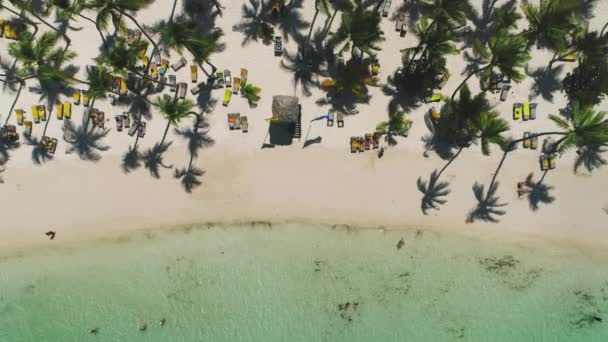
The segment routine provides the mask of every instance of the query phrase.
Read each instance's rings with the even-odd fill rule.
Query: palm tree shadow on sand
[[[76,127],[71,122],[66,120],[63,128],[64,134],[63,138],[67,143],[71,145],[66,151],[67,155],[76,152],[82,160],[97,161],[101,159],[101,155],[97,151],[106,151],[110,149],[110,146],[103,144],[102,139],[106,137],[110,129],[98,129],[93,126],[88,124],[83,117],[83,121],[80,126]]]
[[[547,71],[545,67],[540,67],[534,70],[528,70],[526,67],[526,72],[534,81],[534,82],[531,88],[531,93],[532,97],[542,96],[542,98],[550,102],[553,102],[554,97],[553,93],[563,88],[559,77],[563,70],[563,65],[559,65]]]
[[[500,197],[496,196],[496,193],[500,182],[495,182],[491,184],[486,194],[485,191],[485,186],[476,182],[475,183],[472,188],[473,192],[478,203],[476,207],[472,210],[471,210],[467,216],[466,223],[472,223],[478,220],[482,221],[495,223],[499,222],[497,216],[502,216],[507,212],[499,208],[506,206],[508,203],[499,203]]]
[[[187,140],[188,144],[188,149],[190,153],[190,159],[187,167],[180,169],[175,169],[174,177],[181,180],[182,185],[187,193],[191,193],[193,189],[201,185],[202,184],[201,177],[204,175],[205,171],[193,165],[194,159],[198,157],[200,149],[214,145],[214,140],[208,135],[209,129],[209,124],[199,115],[193,126],[187,129],[175,129],[175,132],[180,136]]]
[[[526,177],[525,181],[525,185],[527,189],[527,197],[529,202],[529,206],[531,210],[535,211],[539,209],[541,203],[544,204],[550,204],[555,201],[555,197],[550,195],[550,191],[555,187],[547,185],[543,183],[544,179],[547,174],[547,171],[545,171],[539,181],[533,181],[533,173],[531,173]]]
[[[137,145],[133,146],[135,147],[130,146],[127,152],[123,155],[121,163],[121,167],[124,173],[129,173],[137,169],[142,166],[142,156]]]
[[[53,159],[53,155],[46,150],[42,144],[41,139],[39,139],[35,136],[25,136],[26,144],[33,146],[31,158],[33,162],[37,165],[41,165],[45,162]]]
[[[164,165],[163,155],[168,149],[172,142],[168,142],[161,145],[157,143],[150,149],[143,153],[142,158],[145,167],[150,173],[154,178],[160,178],[160,167],[167,169],[174,167],[171,165]]]
[[[329,56],[333,52],[325,48],[321,31],[317,29],[311,40],[311,45],[307,48],[305,57],[301,48],[295,53],[285,52],[280,64],[283,69],[293,73],[294,94],[296,91],[299,84],[304,95],[308,97],[312,95],[311,88],[319,86],[315,76],[318,75],[327,75],[327,63]],[[300,47],[307,43],[305,37],[299,36],[296,39]]]
[[[431,174],[428,182],[419,177],[417,181],[418,190],[424,195],[421,201],[421,210],[426,215],[430,209],[439,210],[441,205],[445,204],[448,201],[444,198],[452,191],[448,189],[449,183],[444,181],[438,182],[440,174],[436,169]]]
[[[577,173],[581,166],[584,166],[587,171],[592,172],[592,171],[608,164],[607,160],[603,158],[601,154],[606,152],[608,150],[602,146],[596,146],[587,146],[578,150],[577,155],[574,166],[574,171]]]

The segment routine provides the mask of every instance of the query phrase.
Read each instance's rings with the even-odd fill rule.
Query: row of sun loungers
[[[336,116],[337,126],[340,128],[344,127],[344,113],[340,112],[337,112]],[[334,123],[334,112],[329,112],[327,116],[327,126],[332,127],[333,127]]]
[[[351,153],[362,152],[366,150],[375,149],[379,148],[380,139],[381,133],[377,132],[373,133],[367,133],[362,137],[350,137],[350,143]]]
[[[525,131],[523,135],[524,140],[523,141],[523,147],[525,148],[529,148],[534,150],[538,148],[538,136],[534,136],[532,132],[528,131]]]
[[[248,120],[247,116],[241,116],[240,113],[229,113],[231,114],[227,114],[229,129],[232,130],[236,130],[240,129],[245,133],[249,132],[248,131]]]
[[[403,37],[405,36],[407,32],[406,27],[406,14],[404,13],[399,13],[398,17],[396,21],[395,30],[398,32],[400,32],[400,36]]]
[[[533,120],[536,119],[536,115],[537,103],[523,102],[525,103],[514,103],[513,108],[513,119],[516,120],[523,119],[523,121]]]
[[[42,146],[45,151],[49,153],[53,154],[55,153],[58,142],[59,141],[55,138],[51,138],[47,136],[44,136],[41,141]]]
[[[540,166],[541,171],[551,170],[556,168],[556,163],[557,155],[556,153],[548,154],[542,153],[539,158]]]

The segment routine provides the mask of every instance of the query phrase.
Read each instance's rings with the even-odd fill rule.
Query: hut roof
[[[272,109],[273,119],[281,121],[293,122],[294,123],[298,121],[300,109],[297,97],[289,96],[278,95],[273,97]]]

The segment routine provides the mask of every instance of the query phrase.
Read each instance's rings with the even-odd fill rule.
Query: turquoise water
[[[357,231],[317,226],[259,226],[199,227],[160,233],[146,233],[112,242],[94,242],[37,252],[33,255],[9,258],[0,261],[0,341],[390,341],[608,341],[608,261],[584,256],[575,251],[530,245],[511,245],[498,241],[480,241],[428,232],[403,232]],[[395,248],[400,238],[406,243],[402,249]],[[166,324],[160,327],[160,318],[166,318]],[[88,333],[95,328],[99,329],[96,335]],[[148,329],[139,331],[145,323]]]

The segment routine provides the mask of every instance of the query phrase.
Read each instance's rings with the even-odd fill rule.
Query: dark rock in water
[[[100,328],[92,328],[94,329],[90,330],[90,334],[96,335],[97,333],[98,335],[99,329]]]
[[[321,261],[317,260],[315,260],[314,263],[314,271],[317,272],[321,270]]]
[[[164,318],[162,318],[159,323],[160,323],[160,326],[164,326],[166,323],[166,319]]]
[[[575,322],[574,323],[578,328],[582,328],[590,326],[596,323],[599,323],[604,322],[603,321],[602,317],[592,314],[585,314],[584,316]]]
[[[353,310],[356,310],[359,304],[358,302],[354,302],[353,305]]]
[[[50,240],[53,240],[55,238],[56,232],[54,231],[47,231],[45,234],[46,236],[50,238]]]
[[[350,302],[347,302],[345,305],[344,310],[348,310],[349,306],[350,306]]]
[[[139,330],[142,332],[145,332],[147,329],[147,324],[142,324],[144,325],[140,326]]]
[[[404,248],[405,243],[403,238],[402,238],[398,241],[397,245],[397,249],[400,250],[403,246]]]
[[[479,261],[485,267],[487,271],[494,272],[507,271],[505,270],[514,269],[520,261],[516,259],[512,256],[507,255],[500,258],[485,258]]]
[[[338,304],[338,310],[340,311],[344,310],[344,305],[342,304]]]

